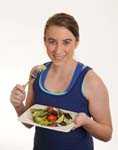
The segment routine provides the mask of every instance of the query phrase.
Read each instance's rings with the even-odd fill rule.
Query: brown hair
[[[45,39],[46,32],[49,27],[53,25],[64,27],[68,29],[75,37],[78,42],[79,40],[79,28],[78,24],[73,16],[70,15],[65,13],[59,13],[55,14],[47,20],[44,31],[44,41]]]

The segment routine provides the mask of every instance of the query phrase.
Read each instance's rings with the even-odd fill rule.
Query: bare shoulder
[[[85,77],[85,81],[89,84],[91,85],[94,84],[94,85],[97,84],[103,83],[103,82],[100,76],[95,72],[93,71],[95,70],[92,70],[88,71],[88,72]]]
[[[106,86],[100,76],[92,70],[88,71],[88,72],[85,77],[84,80],[83,84],[85,93],[84,93],[87,98],[90,99],[92,99],[90,98],[98,95],[107,96],[108,94],[108,92]]]

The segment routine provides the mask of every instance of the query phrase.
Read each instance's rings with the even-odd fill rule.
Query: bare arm
[[[29,84],[28,86],[28,90],[27,97],[26,97],[26,92],[25,94],[25,89],[24,85],[19,85],[19,84],[14,87],[11,93],[11,97],[10,98],[11,102],[15,109],[18,116],[19,116],[30,107],[32,106],[34,98],[33,87],[34,79],[32,79]],[[30,78],[32,73],[35,71],[37,66],[33,68],[30,73],[30,77],[28,78]],[[32,126],[25,124],[24,124],[25,126],[30,127]],[[24,99],[25,100],[25,102],[24,104]],[[26,98],[26,100],[25,99],[25,96]]]
[[[78,125],[79,126],[83,125],[83,126],[90,134],[99,139],[104,141],[108,141],[111,139],[112,133],[112,126],[110,110],[109,105],[109,99],[108,92],[106,87],[102,81],[93,71],[89,71],[86,76],[84,80],[83,86],[84,88],[84,94],[87,99],[88,99],[89,103],[89,110],[92,116],[92,119],[90,118],[86,115],[82,113],[77,119],[76,122]],[[81,125],[79,125],[79,120],[81,123]]]

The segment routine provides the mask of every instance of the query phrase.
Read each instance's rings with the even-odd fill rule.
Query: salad
[[[68,113],[65,112],[60,109],[59,109],[52,107],[48,106],[48,107],[42,109],[40,108],[32,108],[30,109],[32,116],[33,122],[41,125],[46,126],[57,127],[64,126],[68,125],[72,123],[72,116]]]

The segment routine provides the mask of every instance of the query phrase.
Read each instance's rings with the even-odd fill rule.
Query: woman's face
[[[53,25],[54,26],[50,26],[46,31],[45,40],[45,45],[47,49],[48,56],[49,56],[53,63],[61,63],[66,62],[70,60],[72,60],[73,56],[74,49],[75,49],[78,43],[76,40],[75,36],[70,32],[67,28]]]

